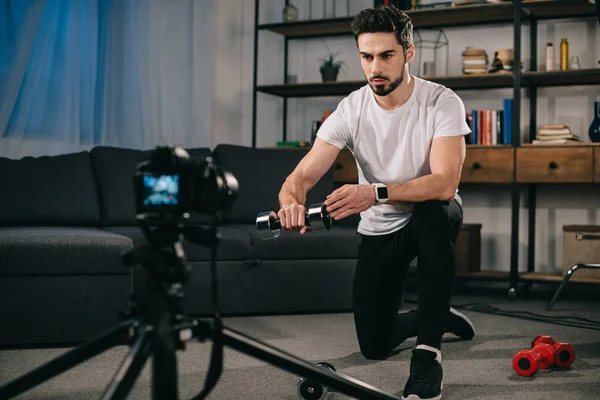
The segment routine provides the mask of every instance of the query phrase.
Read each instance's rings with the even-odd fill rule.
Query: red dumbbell
[[[563,342],[556,342],[551,336],[543,335],[539,335],[533,339],[532,344],[532,348],[541,343],[545,343],[551,345],[553,349],[554,355],[554,362],[552,366],[554,366],[562,368],[570,366],[574,362],[576,357],[574,348],[570,344]]]
[[[546,369],[554,363],[554,349],[550,344],[544,343],[539,343],[531,349],[522,350],[515,354],[512,361],[513,369],[521,376],[531,376],[536,373],[540,369]]]

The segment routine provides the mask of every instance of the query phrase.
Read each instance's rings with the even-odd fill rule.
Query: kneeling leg
[[[374,236],[361,235],[358,260],[353,287],[353,301],[354,317],[357,336],[361,352],[367,359],[382,359],[407,338],[415,335],[419,316],[415,313],[398,314],[403,292],[404,282],[410,263],[414,259],[415,250],[411,235],[406,228],[388,235]]]
[[[417,277],[418,281],[418,304],[420,319],[417,337],[417,345],[424,344],[441,350],[441,342],[449,312],[456,271],[454,247],[462,221],[462,207],[454,200],[450,202],[440,201],[428,201],[414,205],[412,219],[412,230],[416,236],[418,252]]]

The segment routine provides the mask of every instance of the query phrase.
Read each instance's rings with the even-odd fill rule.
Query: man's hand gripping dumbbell
[[[262,212],[258,214],[256,221],[256,227],[260,235],[263,240],[278,238],[281,230],[288,231],[298,231],[303,234],[310,230],[329,230],[331,227],[331,218],[323,203],[317,203],[309,206],[308,211],[304,205],[294,204],[286,205],[281,208],[278,214],[272,211]]]

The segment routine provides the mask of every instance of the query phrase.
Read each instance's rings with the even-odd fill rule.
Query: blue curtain
[[[29,155],[54,154],[90,148],[96,145],[108,145],[133,148],[148,148],[167,142],[185,146],[210,145],[210,110],[194,110],[198,98],[210,97],[211,88],[208,83],[197,84],[199,77],[210,73],[210,62],[194,60],[192,55],[197,51],[210,55],[210,40],[194,40],[194,35],[210,37],[211,1],[123,0],[1,0],[0,9],[0,155],[14,158]]]

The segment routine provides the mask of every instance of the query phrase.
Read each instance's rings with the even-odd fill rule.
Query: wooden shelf
[[[257,86],[257,91],[277,96],[290,98],[336,96],[344,96],[366,84],[365,80],[359,81],[350,81],[301,83]],[[439,83],[453,90],[508,88],[512,87],[512,75],[508,74],[483,74],[479,75],[466,75],[435,77],[422,76],[422,78],[430,81]]]
[[[257,90],[264,93],[287,98],[338,96],[344,96],[366,84],[365,80],[358,81],[317,82],[307,83],[300,83],[258,86]],[[552,86],[583,85],[600,84],[600,68],[565,71],[554,71],[548,72],[544,71],[522,72],[521,77],[521,85]],[[453,90],[467,90],[511,88],[513,84],[513,75],[504,73],[498,74],[482,74],[447,76],[422,76],[423,79],[441,84]]]
[[[527,0],[523,2],[522,8],[527,17],[534,17],[538,19],[563,19],[587,17],[594,17],[597,15],[595,5],[586,0]]]
[[[458,273],[457,278],[473,280],[492,280],[507,281],[509,278],[509,271],[501,271],[483,270],[478,272],[468,273]],[[560,283],[563,279],[563,275],[559,273],[527,272],[519,273],[519,280],[531,282],[551,282]],[[600,278],[579,278],[575,275],[569,279],[569,283],[600,284]]]
[[[508,148],[512,148],[513,146],[509,144],[486,145],[474,144],[466,144],[466,148],[469,149],[500,149],[504,148],[504,149]]]
[[[561,282],[563,279],[563,275],[560,273],[552,273],[532,272],[530,273],[520,273],[519,276],[520,279],[525,281],[544,282]],[[569,279],[569,283],[579,283],[600,284],[600,278],[578,278],[576,273]]]
[[[344,96],[366,84],[366,81],[339,81],[337,82],[331,82],[323,83],[319,82],[311,83],[300,83],[276,85],[257,86],[257,91],[277,96],[291,98],[314,97],[337,96]]]
[[[520,145],[522,146],[520,147],[542,148],[569,148],[592,147],[600,147],[600,143],[587,143],[565,144],[540,144],[524,143]]]
[[[530,71],[522,73],[522,77],[526,84],[549,87],[554,86],[583,85],[587,85],[600,84],[600,68],[591,68],[587,69],[562,71]]]
[[[288,39],[307,38],[320,36],[343,35],[349,35],[352,33],[350,25],[353,17],[342,17],[342,18],[311,20],[264,24],[260,24],[258,27],[259,30],[266,30],[287,37]]]
[[[472,5],[443,8],[412,10],[406,11],[413,23],[415,29],[440,28],[444,27],[486,25],[513,22],[514,8],[512,3],[489,3],[491,4]],[[307,38],[320,36],[343,35],[348,35],[352,34],[350,26],[353,16],[339,18],[264,24],[259,24],[258,29],[268,31],[285,36],[289,39]],[[525,0],[522,5],[522,14],[524,20],[534,17],[540,19],[558,19],[582,17],[594,17],[596,13],[595,5],[586,0]]]

